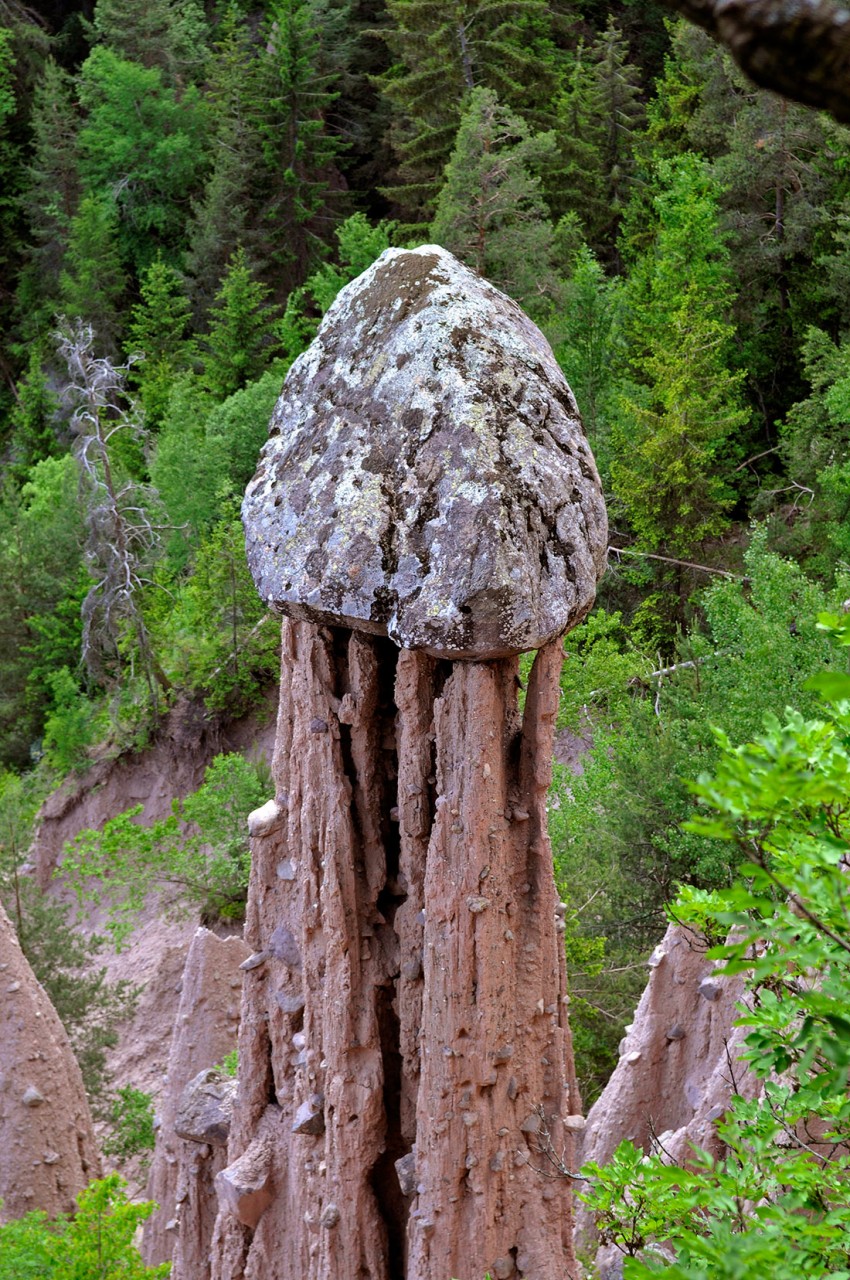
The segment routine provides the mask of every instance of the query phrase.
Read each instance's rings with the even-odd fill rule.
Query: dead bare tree
[[[120,435],[142,444],[145,428],[125,391],[126,366],[116,366],[107,358],[95,356],[93,327],[77,319],[72,324],[61,321],[56,337],[58,351],[68,367],[68,381],[62,391],[63,402],[71,411],[70,422],[85,504],[87,532],[86,559],[94,582],[82,604],[82,657],[91,676],[100,682],[114,679],[124,666],[120,643],[131,634],[155,711],[158,706],[157,685],[166,690],[169,683],[155,657],[139,602],[142,588],[150,584],[149,570],[155,557],[163,527],[152,519],[159,498],[154,489],[126,476],[115,462],[116,439]]]

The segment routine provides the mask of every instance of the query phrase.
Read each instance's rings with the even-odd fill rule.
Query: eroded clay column
[[[484,1274],[561,1280],[573,1271],[569,1181],[549,1178],[542,1146],[565,1147],[578,1108],[566,1011],[566,984],[545,815],[563,633],[587,614],[604,561],[607,529],[599,482],[572,396],[544,339],[518,307],[437,247],[388,251],[335,301],[311,347],[291,369],[244,509],[249,559],[260,593],[285,616],[274,802],[255,815],[238,1090],[213,1252],[215,1280],[474,1280]],[[518,654],[539,649],[520,715]]]

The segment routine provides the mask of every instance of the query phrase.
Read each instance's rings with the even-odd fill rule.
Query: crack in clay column
[[[542,1124],[559,1150],[579,1110],[566,1012],[566,979],[546,820],[563,632],[587,615],[603,565],[608,534],[599,482],[571,394],[544,339],[519,308],[439,248],[390,252],[338,296],[310,349],[292,367],[243,508],[251,569],[263,598],[285,615],[274,802],[255,814],[237,1095],[213,1249],[213,1280],[474,1280],[484,1274],[558,1280],[574,1272],[569,1182],[543,1176]],[[522,716],[518,703],[518,654],[537,649]]]

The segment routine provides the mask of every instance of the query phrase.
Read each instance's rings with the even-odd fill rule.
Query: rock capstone
[[[597,471],[582,430],[576,402],[543,335],[516,305],[438,246],[390,250],[336,298],[313,343],[293,365],[273,416],[270,437],[243,503],[249,563],[261,595],[271,607],[290,617],[388,635],[398,645],[451,659],[500,657],[538,648],[580,621],[591,607],[607,551],[607,522]]]

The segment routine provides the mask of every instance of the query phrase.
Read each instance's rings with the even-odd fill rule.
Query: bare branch
[[[677,566],[690,568],[699,571],[720,576],[737,581],[749,581],[746,577],[724,570],[692,562],[647,552],[643,552],[627,548],[621,548],[609,545],[607,553],[619,556],[625,555],[633,557],[653,560]]]

